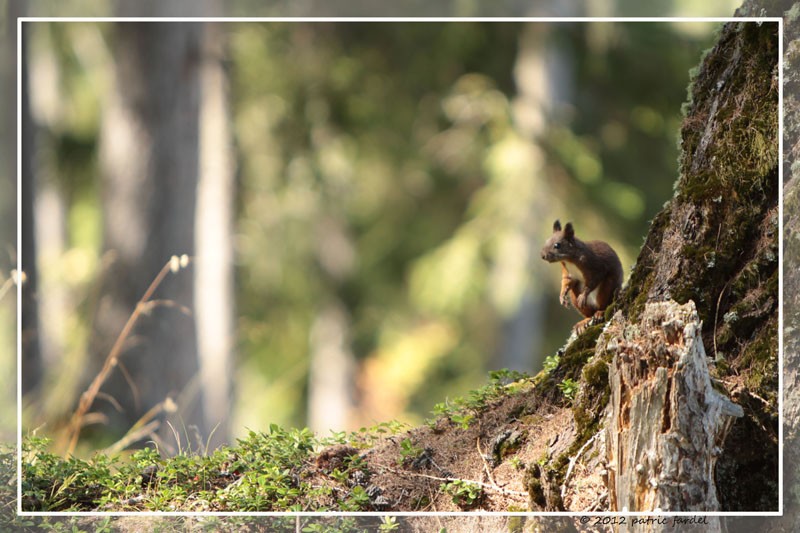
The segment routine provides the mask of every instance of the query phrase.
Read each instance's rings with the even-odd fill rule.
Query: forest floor
[[[576,460],[577,431],[571,406],[576,392],[570,379],[555,382],[560,366],[555,358],[549,370],[532,377],[509,371],[492,372],[487,385],[434,410],[437,416],[415,429],[391,421],[352,433],[338,433],[322,440],[307,429],[284,429],[274,425],[266,432],[253,432],[233,446],[210,451],[185,449],[174,457],[162,457],[156,449],[146,448],[111,457],[98,453],[89,459],[65,458],[47,452],[49,441],[32,435],[24,439],[22,457],[22,509],[27,511],[112,512],[162,511],[175,512],[430,512],[487,511],[520,512],[544,509],[556,501],[573,510],[603,510],[604,501],[596,497],[603,485],[596,468]],[[5,486],[16,485],[14,450],[8,449],[2,453]],[[559,489],[566,475],[578,490]],[[560,392],[543,396],[542,389]],[[560,474],[552,469],[552,464],[560,465]],[[586,455],[587,464],[597,458]],[[554,489],[561,500],[553,500]]]

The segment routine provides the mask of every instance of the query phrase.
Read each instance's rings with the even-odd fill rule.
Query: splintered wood
[[[598,347],[614,354],[609,373],[611,391],[610,418],[606,431],[609,501],[611,511],[717,511],[719,507],[714,480],[714,466],[727,433],[736,417],[744,416],[742,409],[712,387],[701,337],[701,324],[693,302],[682,305],[669,301],[648,304],[638,323],[629,323],[618,314],[598,341]]]

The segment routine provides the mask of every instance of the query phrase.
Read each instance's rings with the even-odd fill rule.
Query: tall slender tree
[[[23,330],[21,342],[22,352],[22,393],[27,394],[40,384],[42,377],[42,362],[39,339],[37,301],[35,296],[38,284],[38,278],[36,270],[36,248],[33,217],[35,184],[34,161],[35,124],[31,115],[28,69],[28,61],[23,59],[21,64],[20,97],[21,138],[20,164],[22,203],[21,224],[22,222],[21,263],[26,279],[22,290],[21,315]],[[11,2],[8,7],[13,20],[23,14],[24,8],[19,2]],[[23,24],[23,48],[20,52],[24,58],[28,51],[25,43],[27,32]]]
[[[195,222],[195,240],[197,259],[194,267],[197,337],[205,421],[206,427],[213,431],[209,444],[216,446],[229,440],[230,429],[229,424],[232,396],[234,325],[233,227],[234,223],[235,163],[228,78],[223,63],[227,54],[226,35],[220,24],[208,24],[204,44],[202,86],[200,177]]]
[[[194,223],[199,164],[201,61],[202,24],[163,22],[146,23],[118,22],[114,29],[114,90],[109,92],[101,126],[100,154],[105,252],[111,256],[97,316],[95,352],[98,358],[104,357],[150,283],[172,255],[194,254]],[[165,279],[154,297],[167,305],[156,305],[139,321],[134,336],[130,337],[121,361],[122,372],[115,373],[106,388],[121,414],[115,417],[125,430],[152,407],[169,398],[177,400],[178,409],[173,426],[183,435],[185,429],[195,425],[202,436],[206,433],[199,394],[197,343],[193,315],[193,280],[190,272],[180,272]],[[160,14],[158,5],[152,4],[152,15]]]

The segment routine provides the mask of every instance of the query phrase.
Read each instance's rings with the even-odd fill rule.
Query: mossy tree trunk
[[[580,390],[573,405],[574,427],[564,452],[537,469],[528,485],[533,508],[543,485],[561,484],[561,501],[542,500],[543,508],[562,507],[570,510],[653,511],[778,511],[778,290],[779,286],[778,213],[778,23],[734,23],[725,24],[713,49],[704,57],[693,81],[681,131],[680,173],[673,198],[654,219],[627,285],[606,317],[613,317],[601,336],[599,326],[591,328],[565,349],[559,365],[538,388],[543,395],[549,383],[580,378]],[[592,479],[592,471],[599,472],[604,484],[593,489],[598,495],[576,496]],[[700,526],[705,530],[722,530],[718,518]],[[583,477],[569,474],[582,462],[586,468]],[[595,500],[601,504],[582,508],[574,503]]]
[[[654,220],[636,266],[616,308],[634,324],[643,313],[646,302],[674,300],[681,304],[693,301],[702,322],[702,342],[711,360],[709,370],[716,386],[743,408],[744,416],[735,422],[721,445],[715,478],[720,510],[763,511],[778,510],[778,224],[778,27],[776,23],[726,23],[715,46],[703,60],[693,85],[681,133],[681,173],[674,198]]]

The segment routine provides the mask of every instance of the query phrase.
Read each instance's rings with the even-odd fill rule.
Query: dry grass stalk
[[[189,261],[188,256],[184,255],[180,257],[173,255],[160,271],[151,283],[139,301],[116,340],[105,360],[103,367],[80,398],[78,406],[70,420],[68,431],[69,440],[65,455],[72,455],[74,451],[88,411],[111,372],[117,365],[125,342],[128,338],[140,316],[150,308],[150,299],[169,271],[176,272],[187,265]]]

